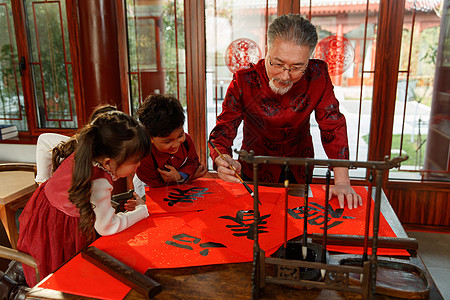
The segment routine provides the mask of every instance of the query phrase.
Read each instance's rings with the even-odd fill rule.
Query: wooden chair
[[[3,246],[0,245],[0,257],[11,260],[14,260],[20,262],[29,266],[35,269],[37,283],[38,282],[40,281],[40,275],[38,269],[37,264],[31,255],[28,254],[14,249]]]
[[[12,248],[16,249],[18,237],[18,232],[16,222],[16,211],[21,208],[23,208],[38,186],[34,180],[36,173],[36,165],[28,163],[0,163],[0,217],[9,239]]]

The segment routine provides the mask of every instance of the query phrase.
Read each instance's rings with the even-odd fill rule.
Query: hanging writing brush
[[[325,204],[324,220],[323,241],[322,263],[326,263],[326,259],[327,239],[328,217],[329,194],[331,173],[329,168],[328,167],[326,174],[326,183]],[[326,271],[325,269],[321,269],[322,280],[325,276]]]
[[[308,247],[307,246],[307,237],[308,211],[308,203],[309,183],[309,166],[306,162],[305,167],[305,181],[304,202],[304,212],[303,210],[304,218],[304,226],[302,252],[302,256],[304,260],[306,260]]]
[[[287,164],[286,163],[285,172],[285,179],[284,183],[285,189],[285,203],[284,222],[284,258],[286,258],[287,240],[287,227],[288,207],[288,199],[289,183],[288,174],[289,168]]]
[[[373,174],[373,170],[370,170],[369,178],[369,182],[367,194],[366,213],[365,225],[364,242],[364,246],[362,262],[363,265],[366,260],[367,262],[368,256],[367,254],[368,250],[369,231],[370,219],[370,215],[372,198],[372,194]]]

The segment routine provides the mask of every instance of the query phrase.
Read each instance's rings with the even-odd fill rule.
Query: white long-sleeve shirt
[[[36,164],[37,172],[35,180],[39,184],[49,179],[52,175],[52,149],[62,142],[66,142],[70,137],[64,135],[53,133],[43,133],[38,137],[36,149]],[[140,197],[144,199],[145,195],[145,184],[135,175],[133,179],[133,185],[135,190]]]
[[[90,202],[94,205],[94,212],[96,216],[96,220],[94,226],[97,233],[103,236],[110,235],[120,232],[141,220],[149,216],[147,206],[144,204],[136,206],[136,209],[132,211],[128,211],[124,213],[121,212],[116,214],[111,205],[111,194],[113,187],[106,178],[100,178],[92,181]]]
[[[139,221],[149,216],[147,206],[144,204],[136,206],[135,210],[122,213],[115,214],[115,210],[111,205],[111,195],[113,188],[112,181],[106,170],[103,169],[99,166],[93,166],[93,178],[91,182],[91,191],[90,202],[94,208],[95,220],[94,227],[98,234],[103,235],[111,235],[120,232],[133,225]],[[71,185],[73,162],[73,154],[65,160],[46,184],[44,190],[46,197],[52,206],[70,216],[75,217],[79,216],[78,210],[68,198],[69,196],[68,191]]]
[[[36,164],[37,172],[35,180],[38,183],[42,183],[48,180],[52,175],[52,149],[62,142],[66,142],[70,137],[64,135],[53,133],[43,133],[38,137],[36,149]]]

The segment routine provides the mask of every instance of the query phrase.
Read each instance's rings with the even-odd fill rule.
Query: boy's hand
[[[130,211],[131,211],[135,210],[136,206],[145,203],[143,199],[139,197],[139,195],[135,192],[133,193],[134,199],[132,198],[128,200],[127,201],[124,205],[125,210]]]
[[[200,164],[194,173],[191,177],[190,179],[193,180],[197,178],[203,177],[207,172],[207,170],[204,166]]]
[[[165,182],[176,182],[182,179],[182,177],[179,173],[174,167],[169,165],[165,165],[165,169],[166,167],[167,171],[159,168],[157,169],[161,176]]]

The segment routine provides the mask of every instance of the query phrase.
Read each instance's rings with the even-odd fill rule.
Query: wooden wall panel
[[[389,183],[388,187],[384,189],[385,193],[401,222],[405,224],[411,224],[419,226],[450,226],[450,189],[446,188],[444,184],[432,184],[430,185],[422,183]]]

